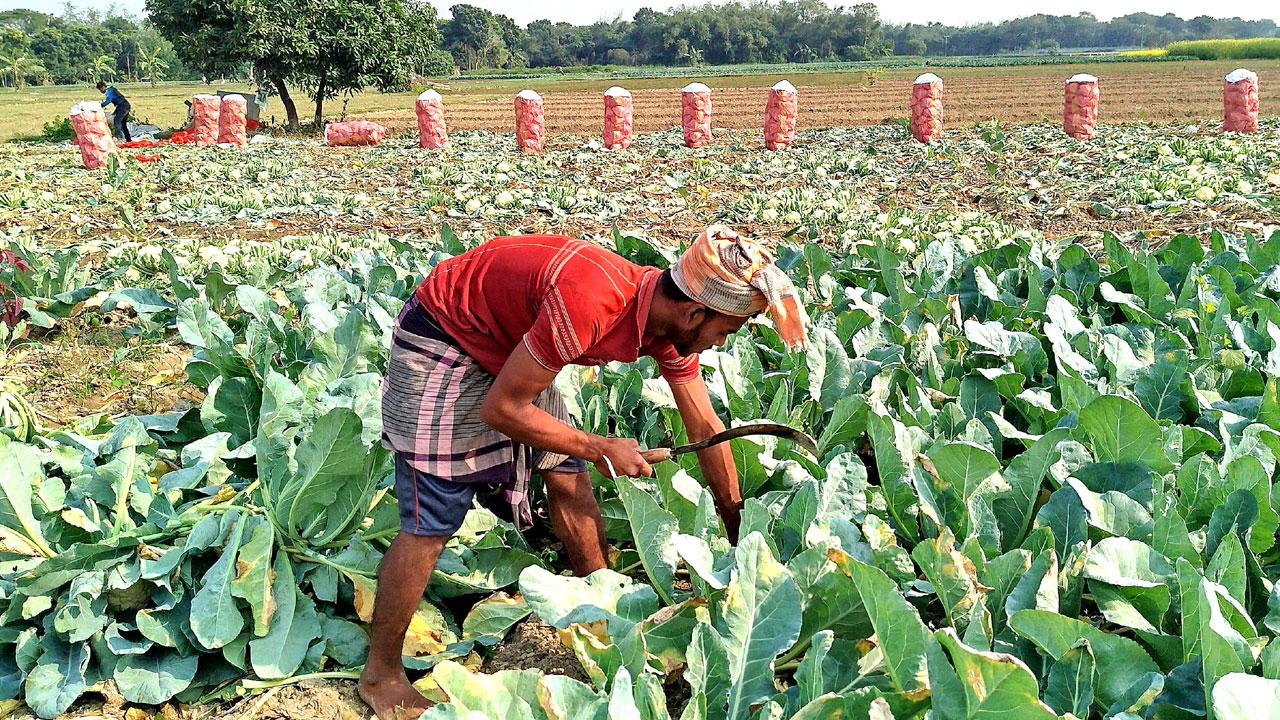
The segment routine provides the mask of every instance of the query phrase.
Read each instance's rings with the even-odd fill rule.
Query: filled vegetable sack
[[[612,149],[628,148],[632,142],[633,118],[633,100],[630,92],[623,88],[614,85],[604,92],[604,112],[603,143],[605,148]]]
[[[218,140],[221,102],[217,96],[206,94],[196,94],[192,99],[194,123],[192,131],[192,138],[196,145],[201,146],[215,144]]]
[[[246,145],[247,122],[247,101],[242,95],[232,94],[222,98],[220,105],[218,119],[218,143],[242,146]]]
[[[711,141],[711,90],[706,84],[695,82],[684,87],[681,94],[682,112],[682,125],[684,142],[687,147],[694,148],[709,145]]]
[[[764,121],[764,137],[766,147],[770,150],[786,149],[793,142],[798,119],[798,94],[795,87],[789,81],[781,80],[771,88],[766,107]]]
[[[359,120],[343,122],[330,123],[325,126],[325,142],[330,146],[355,146],[376,145],[382,140],[388,129],[372,121]]]
[[[416,98],[415,109],[419,134],[419,144],[421,148],[438,149],[446,147],[448,142],[442,97],[439,92],[432,89],[427,89]]]
[[[943,118],[942,92],[943,88],[942,80],[933,73],[926,73],[921,75],[914,81],[910,103],[912,135],[919,142],[929,143],[941,137]]]
[[[542,151],[545,143],[545,122],[542,97],[535,91],[527,89],[517,94],[514,99],[516,141],[518,149],[525,153],[537,153]]]
[[[110,129],[100,103],[91,101],[76,103],[71,109],[69,115],[81,156],[84,168],[92,170],[106,165],[109,156],[117,150]]]
[[[1087,140],[1092,137],[1096,129],[1099,107],[1099,90],[1098,79],[1094,76],[1082,73],[1074,75],[1066,81],[1065,85],[1063,126],[1065,134],[1078,140]]]
[[[1256,132],[1258,128],[1258,120],[1259,100],[1257,74],[1246,69],[1240,68],[1225,76],[1223,91],[1224,115],[1223,130],[1233,132]]]

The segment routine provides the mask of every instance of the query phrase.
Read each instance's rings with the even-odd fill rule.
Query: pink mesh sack
[[[629,147],[632,142],[633,118],[633,99],[630,92],[623,88],[614,86],[604,92],[604,111],[603,144],[606,149],[620,149]]]
[[[218,141],[220,109],[221,103],[217,96],[206,94],[198,94],[192,97],[194,124],[191,135],[194,142],[197,146],[214,144]]]
[[[711,139],[711,89],[703,83],[694,82],[683,88],[681,96],[682,110],[682,125],[684,142],[687,147],[694,148],[710,145]]]
[[[1096,131],[1100,100],[1098,78],[1088,74],[1076,74],[1065,82],[1063,128],[1067,135],[1081,141],[1089,140]]]
[[[106,165],[110,155],[117,150],[108,124],[100,103],[91,101],[77,103],[71,109],[69,115],[81,156],[83,167],[92,170]]]
[[[415,103],[415,109],[419,134],[419,143],[421,148],[440,149],[446,147],[448,142],[442,97],[435,89],[428,89],[419,95]]]
[[[924,143],[929,143],[942,137],[943,107],[942,96],[943,84],[940,78],[932,73],[921,74],[914,82],[910,104],[912,134],[915,139]]]
[[[376,145],[382,140],[387,131],[385,127],[371,121],[358,120],[327,124],[325,128],[325,141],[330,146],[357,146]]]
[[[534,90],[523,90],[515,96],[514,102],[517,148],[524,153],[537,153],[542,151],[545,143],[545,122],[542,97]]]
[[[1240,68],[1227,75],[1224,80],[1223,94],[1224,112],[1223,130],[1230,132],[1256,132],[1258,128],[1258,118],[1259,104],[1258,83],[1256,74],[1244,68]]]
[[[247,101],[243,96],[236,94],[224,96],[220,104],[218,119],[218,143],[242,146],[246,145]]]
[[[786,80],[782,80],[771,88],[766,107],[764,121],[764,137],[766,147],[770,150],[784,150],[793,142],[798,118],[798,94],[794,86]]]

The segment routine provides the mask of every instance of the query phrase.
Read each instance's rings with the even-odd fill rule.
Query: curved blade
[[[789,426],[775,423],[756,423],[728,429],[698,442],[679,446],[672,450],[673,455],[696,451],[731,440],[747,436],[768,435],[789,440],[803,447],[816,456],[818,452],[817,443],[809,434]]]

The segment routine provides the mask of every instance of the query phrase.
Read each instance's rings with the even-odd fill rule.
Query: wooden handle
[[[673,459],[672,449],[666,448],[654,448],[656,449],[645,450],[641,452],[641,456],[651,465]]]

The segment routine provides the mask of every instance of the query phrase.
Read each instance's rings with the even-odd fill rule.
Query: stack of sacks
[[[376,145],[382,140],[388,130],[384,127],[371,121],[358,120],[349,122],[330,123],[326,125],[324,134],[326,143],[330,146],[353,146]]]
[[[711,144],[711,89],[703,83],[694,82],[683,88],[681,97],[682,109],[682,126],[685,145],[691,149]]]
[[[1081,141],[1090,139],[1096,131],[1100,97],[1098,79],[1094,76],[1082,73],[1074,75],[1066,81],[1065,87],[1063,128],[1067,135]]]
[[[1233,132],[1256,132],[1258,128],[1258,114],[1259,106],[1258,83],[1256,74],[1244,68],[1240,68],[1233,71],[1225,77],[1223,92],[1224,112],[1223,130]]]
[[[771,88],[767,103],[764,120],[764,135],[766,147],[770,150],[784,150],[793,142],[798,118],[798,94],[794,86],[786,80],[782,80]]]
[[[247,110],[247,101],[243,96],[236,94],[224,96],[220,104],[218,120],[218,143],[241,147],[246,144]]]
[[[623,88],[614,86],[604,92],[604,113],[603,144],[606,149],[620,149],[629,147],[632,141],[633,117],[633,100],[630,92]]]
[[[220,99],[213,95],[203,94],[198,94],[192,97],[194,122],[192,133],[193,140],[197,146],[203,146],[218,143],[220,109],[221,105]]]
[[[921,74],[914,82],[910,104],[912,133],[915,139],[925,144],[940,138],[942,133],[943,113],[942,93],[943,84],[940,78],[932,73]]]
[[[537,153],[542,151],[545,143],[545,122],[542,97],[535,91],[527,89],[517,94],[514,99],[516,141],[518,149],[524,153]]]
[[[419,143],[421,148],[436,149],[441,149],[447,146],[448,140],[442,100],[442,96],[433,89],[428,89],[418,96],[415,103],[415,109],[419,134]]]
[[[109,156],[117,150],[110,129],[100,103],[91,101],[77,103],[71,109],[69,115],[81,156],[84,168],[92,170],[106,165]]]

